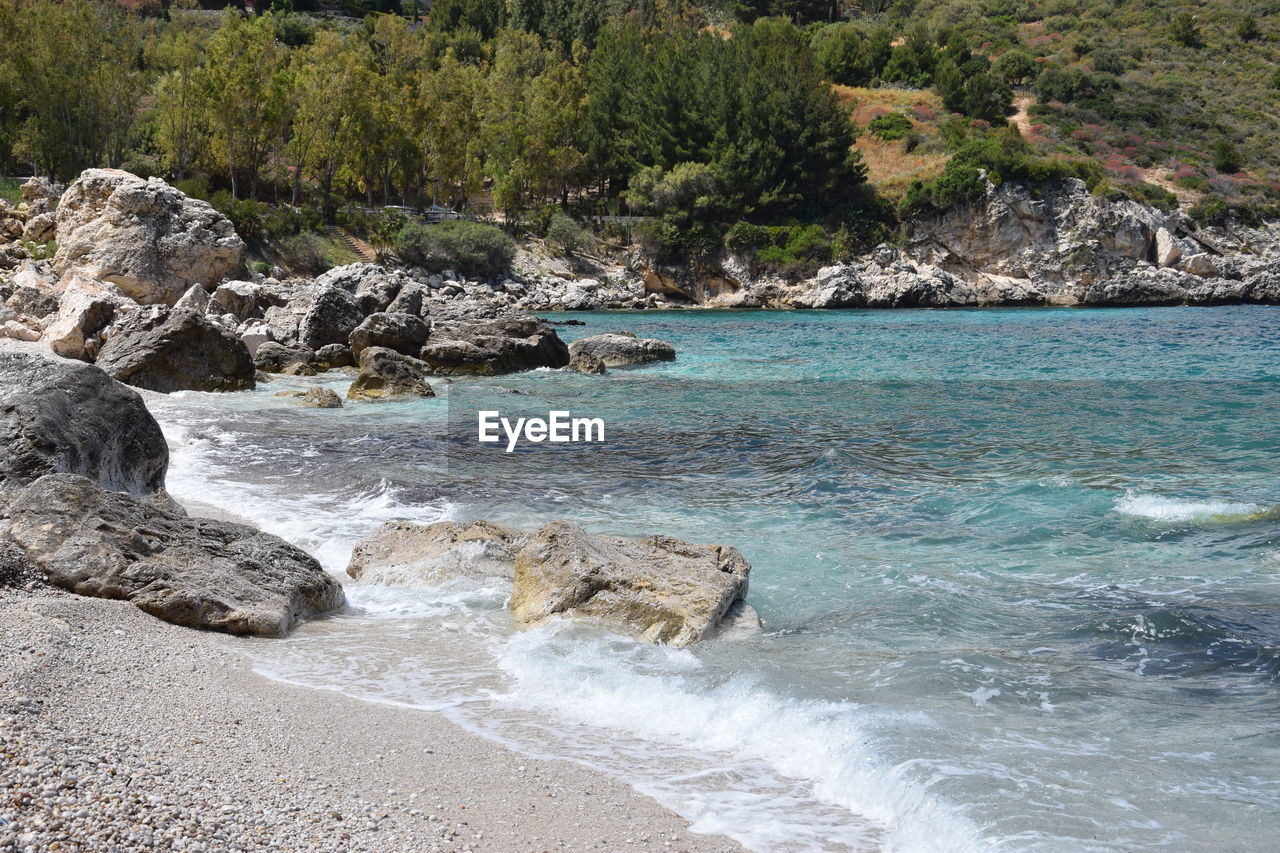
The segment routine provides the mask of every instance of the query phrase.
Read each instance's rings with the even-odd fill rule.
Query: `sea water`
[[[574,759],[625,779],[710,832],[728,834],[756,850],[1264,850],[1280,835],[1280,308],[1228,307],[1183,309],[577,314],[566,339],[620,328],[675,344],[678,361],[595,377],[554,370],[439,385],[441,398],[311,411],[273,393],[311,383],[346,390],[340,374],[274,381],[249,394],[177,394],[152,405],[174,448],[168,486],[177,498],[216,504],[306,548],[339,574],[354,542],[386,520],[490,519],[532,530],[549,519],[574,519],[592,532],[632,536],[655,533],[737,546],[753,565],[749,599],[766,623],[758,636],[675,649],[651,646],[568,621],[520,632],[507,617],[503,582],[458,580],[420,590],[347,583],[348,608],[279,642],[249,644],[261,672],[294,683],[443,712],[463,726],[530,754]],[[589,447],[522,446],[512,453],[473,442],[476,410],[567,410],[606,421],[606,441]]]

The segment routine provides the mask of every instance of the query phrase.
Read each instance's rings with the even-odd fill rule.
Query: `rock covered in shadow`
[[[404,522],[387,522],[355,546],[346,573],[352,577],[374,583],[404,586],[436,585],[456,576],[514,578],[516,555],[531,537],[527,533],[487,521],[441,522],[425,526]]]
[[[662,361],[673,361],[676,357],[675,349],[671,344],[655,339],[642,339],[629,332],[611,332],[576,340],[569,347],[570,358],[582,364],[598,361],[608,368],[613,368],[647,364]]]
[[[99,368],[35,353],[0,353],[0,491],[24,487],[47,473],[81,474],[109,489],[142,498],[163,492],[169,452],[162,431],[138,394],[114,381]]]
[[[426,379],[426,366],[419,360],[382,347],[369,347],[360,354],[359,371],[348,390],[347,395],[348,400],[381,401],[418,397],[435,397],[434,391]]]
[[[140,502],[125,494],[107,491],[85,478],[69,474],[50,474],[32,483],[9,502],[0,531],[17,543],[52,584],[84,596],[128,600],[147,613],[174,624],[238,634],[276,637],[288,633],[298,622],[338,608],[345,602],[342,588],[312,557],[278,538],[243,525],[185,516],[181,511]]]
[[[165,393],[183,390],[212,391],[235,391],[254,388],[255,367],[246,345],[233,331],[211,319],[195,307],[182,306],[171,310],[155,307],[136,311],[110,330],[95,363],[114,378],[134,386]]]
[[[531,625],[557,614],[590,617],[652,642],[684,646],[708,636],[719,627],[731,608],[746,597],[750,565],[737,549],[721,545],[696,545],[666,536],[653,536],[636,540],[588,535],[580,526],[567,522],[554,522],[541,528],[517,556],[510,606],[517,621]]]
[[[421,352],[421,358],[434,372],[445,375],[496,375],[544,367],[559,368],[569,364],[568,348],[551,327],[532,316],[509,314],[489,320],[438,322],[432,330],[430,339]]]

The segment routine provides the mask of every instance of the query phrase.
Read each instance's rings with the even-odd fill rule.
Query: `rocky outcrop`
[[[254,364],[245,345],[236,334],[193,308],[184,307],[170,310],[157,306],[135,312],[122,323],[112,329],[98,354],[96,363],[112,377],[137,387],[163,392],[186,390],[209,391],[234,391],[254,388]]]
[[[54,263],[59,274],[78,268],[88,277],[114,284],[122,293],[140,304],[172,304],[194,284],[209,288],[243,271],[246,248],[229,221],[206,202],[191,199],[159,178],[143,179],[121,170],[92,169],[85,172],[64,193],[57,211],[57,250]]]
[[[59,302],[58,312],[52,323],[44,330],[43,338],[55,353],[64,357],[93,362],[99,346],[98,336],[112,321],[121,299],[107,290],[101,283],[76,277],[66,285]]]
[[[508,315],[490,320],[437,323],[433,328],[428,342],[421,352],[421,358],[434,372],[445,375],[496,375],[544,367],[565,367],[569,361],[568,349],[552,328],[533,317],[522,315]]]
[[[417,359],[380,347],[369,347],[362,352],[359,362],[359,372],[348,389],[347,396],[349,400],[372,401],[385,401],[398,399],[435,396],[433,389],[426,379],[426,366]]]
[[[347,575],[366,582],[411,587],[436,585],[455,577],[487,577],[514,578],[516,555],[530,539],[529,534],[487,521],[457,522],[449,521],[424,526],[403,522],[386,522],[371,535],[356,545],[347,569]]]
[[[385,347],[406,355],[417,356],[429,337],[430,327],[426,322],[413,314],[397,312],[381,312],[368,315],[351,334],[349,340],[350,349],[353,356],[358,359],[362,351],[370,347]]]
[[[613,368],[647,364],[662,361],[674,361],[676,356],[674,347],[669,343],[655,339],[642,339],[629,332],[611,332],[577,340],[569,345],[570,358],[581,366],[596,360],[609,368]]]
[[[128,600],[147,613],[175,624],[233,633],[275,637],[288,633],[298,621],[336,609],[344,603],[342,589],[311,557],[280,539],[239,524],[187,517],[175,510],[140,502],[127,495],[104,490],[89,479],[71,474],[51,474],[38,479],[9,502],[0,531],[16,542],[53,584],[81,595]]]
[[[733,606],[746,597],[750,565],[735,548],[718,545],[695,545],[662,535],[634,540],[589,535],[575,524],[556,521],[542,528],[517,556],[510,608],[519,623],[535,624],[557,614],[598,619],[612,627],[633,633],[648,641],[683,646],[706,637],[717,628]]]
[[[168,448],[160,428],[137,393],[115,382],[97,367],[30,353],[0,352],[0,491],[14,491],[47,474],[66,473],[81,475],[112,491],[126,492],[136,498],[149,498],[162,494],[168,462]]]

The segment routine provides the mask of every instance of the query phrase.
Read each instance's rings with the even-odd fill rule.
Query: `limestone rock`
[[[552,328],[534,318],[523,315],[508,315],[490,320],[450,322],[434,325],[430,339],[421,352],[422,359],[437,373],[448,375],[464,374],[494,375],[545,367],[565,367],[569,361],[568,349]]]
[[[113,381],[100,368],[34,353],[0,352],[0,491],[26,486],[48,473],[71,473],[86,476],[108,489],[146,498],[162,492],[168,463],[168,448],[160,428],[137,392]]]
[[[254,388],[255,368],[246,346],[234,333],[208,319],[196,310],[152,308],[136,312],[124,322],[111,330],[95,362],[112,377],[137,387],[166,393],[183,390],[212,391],[234,391]]]
[[[91,277],[115,284],[124,294],[142,304],[173,304],[190,286],[198,284],[208,288],[243,271],[246,248],[229,221],[206,202],[191,199],[159,178],[143,179],[121,170],[95,169],[85,171],[65,192],[57,210],[57,251],[54,264],[59,273],[74,267],[84,268]]]
[[[359,372],[348,389],[347,400],[380,401],[416,397],[435,397],[434,391],[425,378],[426,372],[425,365],[417,359],[380,347],[369,347],[362,352],[359,362]]]
[[[386,522],[370,536],[357,543],[347,569],[348,576],[372,583],[412,587],[437,585],[453,577],[514,577],[516,555],[530,539],[529,534],[487,521],[459,522],[448,521],[424,526],[403,522]]]
[[[600,358],[592,354],[579,352],[575,354],[571,353],[570,360],[567,369],[588,375],[602,375],[608,372],[605,362]]]
[[[236,280],[225,282],[219,285],[213,293],[213,299],[238,320],[242,322],[262,315],[262,307],[260,303],[262,288],[253,282]]]
[[[358,327],[363,318],[353,296],[341,288],[332,285],[320,288],[316,293],[307,312],[302,316],[298,330],[298,340],[301,345],[312,351],[329,344],[347,344],[352,332]]]
[[[671,344],[655,339],[640,339],[629,333],[610,332],[574,341],[569,347],[570,358],[582,359],[591,358],[602,362],[606,367],[613,368],[646,364],[661,361],[673,361],[676,356],[675,349]]]
[[[315,353],[313,362],[317,368],[322,371],[351,366],[356,363],[351,348],[342,344],[331,344],[322,347]]]
[[[47,243],[56,238],[56,219],[54,213],[46,212],[28,218],[22,234],[22,239],[26,241],[41,244]]]
[[[1155,262],[1162,267],[1171,267],[1176,265],[1182,256],[1183,250],[1180,244],[1167,228],[1161,227],[1155,233]]]
[[[341,586],[310,556],[278,538],[243,525],[187,516],[179,511],[136,501],[127,495],[106,491],[82,476],[52,473],[32,483],[9,503],[4,530],[55,585],[82,595],[127,600],[149,614],[171,623],[238,634],[282,637],[299,621],[339,608],[345,602]]]
[[[301,396],[301,402],[303,406],[311,408],[320,408],[331,409],[343,407],[341,399],[333,390],[326,388],[313,388],[308,390]]]
[[[113,320],[119,299],[111,297],[97,282],[87,282],[77,277],[63,290],[56,319],[45,331],[43,338],[54,352],[65,357],[92,362],[96,349],[96,336]]]
[[[555,614],[595,618],[653,642],[684,646],[706,637],[718,627],[732,606],[746,597],[750,565],[735,548],[718,545],[695,545],[660,535],[637,540],[587,535],[580,527],[567,522],[554,522],[543,527],[518,554],[510,606],[517,621],[533,625]]]
[[[349,340],[352,355],[358,359],[362,351],[369,347],[384,347],[408,355],[416,357],[430,335],[430,326],[417,316],[407,313],[380,312],[369,314],[351,334]]]
[[[296,375],[305,372],[298,369],[300,365],[311,366],[316,354],[309,350],[301,347],[289,347],[274,341],[264,341],[257,346],[253,358],[255,368],[266,373],[285,373]]]

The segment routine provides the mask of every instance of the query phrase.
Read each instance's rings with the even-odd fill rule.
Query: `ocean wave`
[[[1115,510],[1123,514],[1163,522],[1214,521],[1243,521],[1260,520],[1269,514],[1264,507],[1254,503],[1223,501],[1202,501],[1186,500],[1139,492],[1129,491],[1115,501]]]

